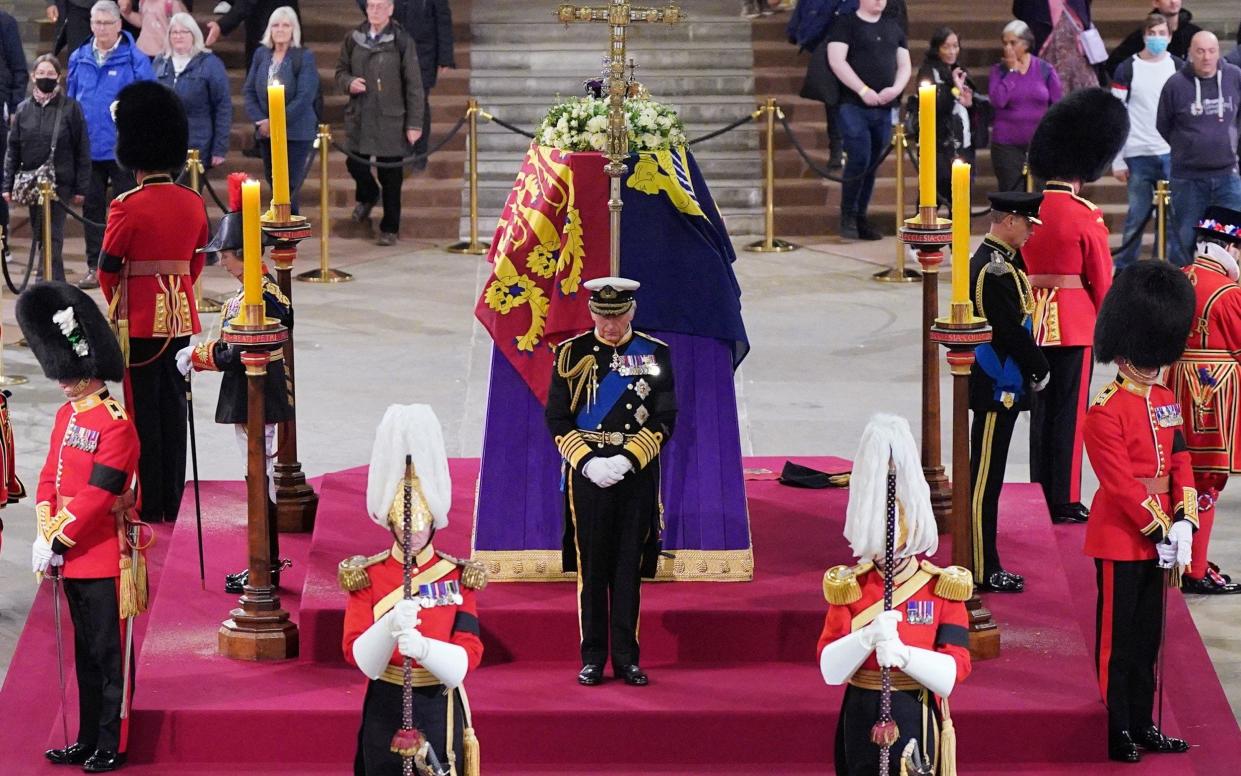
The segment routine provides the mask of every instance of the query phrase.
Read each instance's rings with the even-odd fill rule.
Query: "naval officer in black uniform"
[[[1034,309],[1034,298],[1019,249],[1040,222],[1038,216],[1042,193],[1006,192],[988,195],[992,206],[990,229],[970,261],[970,275],[976,314],[986,318],[992,328],[992,341],[978,348],[970,377],[970,407],[974,411],[971,432],[971,523],[973,535],[973,563],[975,583],[981,591],[1022,592],[1024,585],[1023,577],[1002,568],[997,546],[998,505],[1013,430],[1019,413],[1029,409],[1029,394],[1046,386],[1050,366],[1032,337],[1031,320]]]
[[[558,345],[544,416],[564,461],[562,479],[566,505],[563,569],[578,572],[582,669],[577,680],[584,685],[600,684],[610,648],[614,674],[632,686],[647,685],[647,677],[639,666],[638,625],[641,577],[654,577],[659,554],[662,524],[660,500],[660,451],[672,433],[676,415],[673,373],[667,344],[632,329],[638,282],[612,276],[585,282],[594,329]]]

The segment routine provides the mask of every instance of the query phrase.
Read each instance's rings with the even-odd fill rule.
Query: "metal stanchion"
[[[53,204],[57,198],[51,180],[41,176],[38,181],[39,198],[38,203],[41,208],[41,234],[43,258],[43,281],[49,281],[53,279],[53,261],[52,228],[51,224]]]
[[[766,113],[765,195],[765,239],[746,245],[745,250],[753,252],[786,252],[798,249],[799,245],[774,237],[775,223],[775,160],[774,156],[775,128],[775,121],[778,115],[783,119],[783,114],[774,97],[769,97],[765,105],[756,111],[755,117],[764,112]]]
[[[484,255],[489,251],[490,243],[479,240],[478,221],[479,217],[478,196],[478,187],[477,118],[480,113],[476,97],[470,97],[468,101],[467,115],[468,123],[468,135],[467,139],[468,149],[469,223],[469,240],[455,243],[446,247],[446,251],[451,253],[473,255]]]
[[[1022,173],[1025,181],[1025,189],[1028,193],[1034,191],[1034,184],[1033,175],[1029,166],[1028,162],[1023,164],[1023,169]]]
[[[187,152],[186,168],[189,174],[189,186],[196,192],[201,192],[201,177],[205,170],[202,163],[200,150],[191,148]],[[201,277],[195,281],[194,289],[196,308],[200,313],[219,313],[222,309],[222,305],[219,301],[203,295],[202,288],[202,282]]]
[[[352,281],[353,277],[350,273],[331,268],[329,262],[330,219],[329,212],[329,155],[332,137],[329,124],[318,124],[318,133],[315,140],[315,146],[318,150],[319,156],[320,184],[320,265],[318,269],[308,271],[295,276],[300,281],[318,283],[335,283]]]
[[[897,235],[905,224],[905,182],[904,161],[907,144],[903,122],[899,121],[895,124],[892,141],[895,158],[896,193],[895,212]],[[873,279],[883,282],[915,282],[921,280],[922,274],[917,270],[905,267],[908,247],[904,241],[898,239],[896,243],[896,266],[873,274]]]
[[[29,383],[27,376],[6,374],[4,366],[4,355],[3,351],[4,347],[3,339],[0,337],[0,387],[14,386]],[[0,283],[0,297],[2,297],[4,283]],[[0,309],[2,309],[2,298],[0,298]],[[0,226],[0,233],[3,232],[4,227]]]
[[[1170,203],[1170,196],[1169,181],[1161,179],[1156,182],[1154,200],[1154,205],[1156,209],[1156,238],[1155,242],[1156,258],[1161,261],[1167,261],[1167,210]]]

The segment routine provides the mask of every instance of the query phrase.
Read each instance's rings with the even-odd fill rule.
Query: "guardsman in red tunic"
[[[16,474],[15,461],[15,447],[10,415],[7,400],[10,395],[8,391],[0,391],[0,510],[26,496],[25,487]],[[0,548],[3,548],[3,519],[0,517]]]
[[[1028,161],[1035,176],[1047,181],[1039,214],[1042,224],[1021,250],[1035,298],[1033,333],[1050,366],[1049,385],[1032,399],[1030,447],[1031,479],[1041,485],[1054,522],[1084,522],[1088,514],[1080,495],[1082,454],[1081,421],[1087,407],[1092,368],[1091,346],[1097,312],[1110,285],[1113,271],[1106,227],[1098,207],[1077,195],[1081,185],[1098,179],[1109,167],[1127,136],[1128,117],[1124,104],[1101,88],[1076,91],[1048,110],[1032,138]]]
[[[1101,695],[1108,709],[1108,757],[1121,762],[1139,762],[1142,752],[1184,752],[1189,748],[1183,740],[1166,737],[1154,722],[1157,659],[1162,639],[1163,605],[1169,570],[1188,566],[1198,522],[1198,499],[1180,404],[1175,394],[1159,382],[1161,370],[1181,357],[1194,315],[1194,291],[1183,272],[1163,262],[1140,262],[1119,274],[1101,310],[1094,343],[1100,363],[1117,362],[1120,374],[1095,397],[1084,422],[1086,452],[1099,481],[1086,530],[1084,552],[1095,559],[1098,589],[1096,667]]]
[[[1198,243],[1194,262],[1184,270],[1194,287],[1196,297],[1195,320],[1183,358],[1170,370],[1169,383],[1181,402],[1186,441],[1192,459],[1199,499],[1199,530],[1194,540],[1192,565],[1183,578],[1182,591],[1207,594],[1241,594],[1241,584],[1235,583],[1208,560],[1208,543],[1215,516],[1216,503],[1230,475],[1241,471],[1241,286],[1237,285],[1241,255],[1241,212],[1213,205],[1197,227]]]
[[[46,376],[58,381],[68,401],[56,414],[49,448],[37,489],[38,532],[32,550],[32,566],[37,575],[59,566],[64,586],[74,630],[74,648],[79,700],[79,731],[76,743],[44,753],[53,764],[79,764],[88,772],[112,771],[124,763],[128,723],[122,722],[124,633],[122,618],[133,613],[134,602],[120,599],[121,576],[141,573],[132,564],[132,552],[128,543],[127,508],[133,504],[131,488],[139,453],[137,434],[122,405],[110,396],[103,380],[122,380],[123,363],[117,341],[94,301],[79,289],[61,282],[44,282],[24,292],[16,303],[19,323]]]
[[[138,187],[112,200],[97,274],[113,320],[117,323],[127,359],[126,403],[132,414],[143,446],[139,468],[142,514],[147,522],[175,521],[184,489],[188,407],[182,377],[176,368],[176,354],[201,330],[192,289],[204,265],[204,255],[196,251],[208,242],[208,223],[202,198],[196,191],[174,183],[171,171],[180,169],[185,161],[188,129],[184,111],[176,94],[153,80],[133,83],[120,92],[115,112],[117,132],[116,154],[119,163],[136,175]]]
[[[431,538],[446,525],[451,501],[451,484],[441,429],[433,411],[426,405],[390,406],[378,428],[368,478],[367,505],[371,518],[397,539],[390,549],[370,557],[356,556],[340,562],[340,585],[348,591],[343,638],[344,658],[370,678],[365,697],[354,768],[355,776],[400,776],[403,759],[393,751],[393,736],[402,725],[403,659],[413,659],[413,721],[443,768],[461,776],[478,776],[478,750],[463,682],[467,674],[478,667],[483,654],[475,597],[486,584],[486,574],[480,563],[459,560],[434,549]],[[411,504],[412,599],[404,599],[403,548],[407,455],[412,456]]]
[[[905,419],[889,415],[876,415],[866,427],[853,468],[844,535],[861,563],[855,566],[835,566],[827,571],[822,585],[829,605],[818,647],[820,670],[828,685],[847,685],[835,738],[835,770],[840,775],[878,774],[879,746],[871,740],[872,729],[880,716],[881,668],[891,668],[891,714],[899,732],[890,757],[891,774],[898,774],[906,755],[926,764],[941,761],[941,773],[952,772],[942,760],[956,751],[946,700],[956,685],[970,674],[968,620],[964,603],[973,593],[972,574],[962,567],[939,568],[916,556],[936,552],[938,537],[917,446]],[[889,460],[895,464],[896,527],[893,568],[884,569]],[[892,610],[884,611],[884,579],[890,572],[893,585]],[[931,772],[910,767],[909,773]]]

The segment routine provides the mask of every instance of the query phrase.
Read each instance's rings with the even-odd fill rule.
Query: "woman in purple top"
[[[1028,145],[1038,124],[1049,107],[1062,97],[1062,88],[1060,79],[1051,65],[1030,53],[1035,39],[1028,26],[1023,21],[1015,20],[1006,25],[1002,34],[1002,60],[991,68],[989,80],[989,97],[994,109],[991,156],[999,191],[1018,191],[1026,189],[1023,172]]]

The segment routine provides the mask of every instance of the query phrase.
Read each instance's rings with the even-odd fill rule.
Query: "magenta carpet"
[[[641,644],[652,684],[643,690],[612,682],[593,689],[575,685],[577,627],[572,585],[561,583],[495,584],[479,596],[486,652],[483,667],[468,681],[486,774],[655,774],[828,773],[840,694],[819,678],[813,652],[824,613],[820,579],[826,566],[849,560],[840,534],[847,492],[798,490],[759,478],[746,483],[757,570],[752,583],[669,583],[644,586]],[[153,562],[156,594],[141,637],[129,768],[135,774],[348,773],[365,680],[339,656],[344,596],[335,585],[335,565],[346,555],[377,552],[389,543],[364,514],[365,468],[356,468],[323,477],[319,518],[314,535],[283,537],[283,549],[296,563],[283,580],[282,600],[300,626],[301,658],[281,664],[238,663],[215,656],[216,630],[235,600],[221,591],[222,575],[243,563],[241,483],[209,483],[204,490],[208,591],[199,589],[191,500],[174,532],[162,531]],[[1180,594],[1170,596],[1165,727],[1196,745],[1190,755],[1149,757],[1139,766],[1110,766],[1105,759],[1105,721],[1092,670],[1094,588],[1092,564],[1080,552],[1082,528],[1051,526],[1036,487],[1010,484],[1004,491],[1001,529],[1007,563],[1027,577],[1027,593],[986,598],[1003,630],[1003,657],[976,665],[974,674],[953,696],[962,774],[1182,774],[1231,772],[1225,763],[1241,763],[1241,734]],[[43,591],[33,608],[0,695],[0,774],[64,774],[41,760],[44,747],[62,745],[50,597]],[[453,460],[454,498],[452,525],[436,544],[449,553],[465,553],[469,541],[478,460]],[[779,471],[783,458],[755,458],[745,465]],[[839,469],[839,459],[801,458],[810,467]]]

